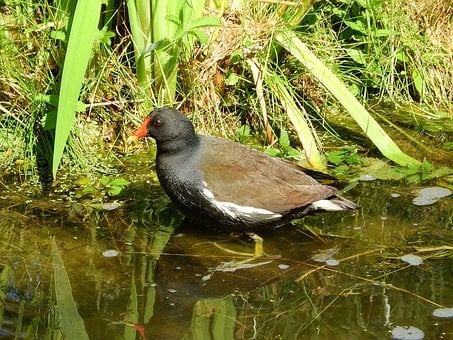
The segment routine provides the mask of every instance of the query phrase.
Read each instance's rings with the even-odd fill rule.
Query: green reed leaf
[[[85,72],[92,53],[92,45],[98,33],[98,25],[100,13],[101,0],[79,0],[74,13],[66,54],[62,75],[58,106],[55,134],[54,151],[52,169],[53,176],[55,177],[59,166],[74,119],[76,107],[83,81]]]

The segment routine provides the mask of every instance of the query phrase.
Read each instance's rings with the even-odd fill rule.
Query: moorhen
[[[336,194],[338,190],[331,186],[321,184],[309,175],[305,173],[305,169],[296,164],[269,155],[244,145],[222,138],[206,135],[197,135],[190,120],[180,112],[172,108],[164,107],[153,110],[138,129],[131,134],[131,139],[139,139],[145,137],[153,137],[157,144],[156,169],[160,184],[174,203],[188,219],[213,228],[229,232],[236,231],[255,231],[262,228],[276,228],[286,224],[292,220],[316,212],[360,209],[360,206]]]

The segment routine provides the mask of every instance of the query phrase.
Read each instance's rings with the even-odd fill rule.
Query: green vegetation
[[[36,1],[0,0],[0,145],[2,244],[0,267],[0,320],[6,337],[49,338],[123,335],[125,339],[152,337],[149,330],[181,331],[183,321],[192,320],[186,338],[226,334],[244,338],[308,336],[331,338],[343,333],[386,335],[390,332],[377,319],[389,324],[407,323],[408,308],[414,308],[413,320],[432,323],[429,338],[445,335],[446,324],[426,317],[434,307],[451,307],[447,259],[451,259],[451,197],[429,206],[414,205],[415,190],[429,182],[452,188],[451,160],[453,123],[452,13],[450,1],[441,0],[223,1],[90,0]],[[183,220],[161,189],[152,166],[154,148],[144,157],[147,142],[128,146],[127,136],[155,106],[172,105],[190,116],[199,131],[226,137],[312,168],[322,169],[349,183],[345,188],[363,208],[355,214],[311,216],[266,241],[266,252],[280,256],[282,266],[272,269],[273,284],[265,267],[257,267],[253,274],[231,273],[212,287],[230,287],[229,281],[248,283],[233,292],[207,294],[204,289],[213,283],[226,257],[213,243],[232,245],[239,251],[250,248],[249,240],[235,239],[213,232],[173,233]],[[179,292],[198,301],[188,308],[189,317],[174,312],[181,301],[168,305]],[[338,256],[340,268],[312,261],[321,249]],[[423,255],[424,265],[419,271],[400,261],[403,252]],[[180,319],[167,324],[152,319],[168,312]],[[161,292],[158,279],[184,285]],[[361,176],[391,182],[375,184],[357,181]],[[267,283],[259,290],[248,285],[251,276],[257,284]],[[283,278],[299,274],[298,282]],[[381,303],[392,307],[391,317]],[[404,181],[406,188],[390,181]],[[202,284],[199,296],[195,284]],[[118,256],[106,257],[110,250]],[[358,319],[355,327],[347,323]]]
[[[305,165],[324,170],[329,166],[341,166],[336,172],[341,174],[349,161],[337,163],[339,145],[355,152],[359,158],[379,157],[375,149],[403,170],[399,173],[424,172],[424,157],[435,167],[429,170],[443,176],[450,172],[436,170],[439,165],[446,164],[451,145],[448,135],[452,130],[451,26],[448,1],[437,0],[435,5],[419,0],[412,1],[348,0],[329,2],[307,1],[281,4],[270,2],[223,1],[206,3],[202,1],[184,2],[130,1],[125,3],[82,1],[58,1],[42,0],[31,3],[4,0],[0,13],[0,132],[1,168],[4,175],[18,175],[34,179],[38,174],[43,184],[82,168],[100,174],[114,174],[124,154],[131,150],[125,143],[127,134],[154,106],[171,105],[188,112],[201,131],[231,137],[240,126],[249,126],[236,136],[243,143],[248,135],[256,137],[253,144],[270,144],[269,154],[292,158]],[[353,165],[367,167],[367,163],[360,162]]]

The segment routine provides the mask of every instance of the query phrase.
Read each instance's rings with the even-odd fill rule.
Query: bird
[[[295,163],[273,156],[239,143],[224,138],[208,135],[197,134],[192,123],[182,112],[170,107],[161,107],[153,110],[144,120],[141,126],[130,135],[130,140],[137,140],[146,137],[153,137],[157,143],[156,170],[160,185],[176,206],[189,220],[223,232],[254,232],[259,230],[276,228],[289,224],[292,220],[301,218],[307,215],[327,211],[339,211],[360,209],[359,205],[339,195],[338,189],[332,186],[319,183],[316,179],[309,175],[309,171]]]

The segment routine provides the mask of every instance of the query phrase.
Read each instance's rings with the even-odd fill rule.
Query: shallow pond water
[[[362,211],[325,214],[307,217],[281,229],[259,233],[264,239],[265,257],[250,261],[250,257],[230,253],[224,249],[252,253],[253,243],[247,236],[219,234],[184,222],[155,182],[138,181],[128,187],[117,204],[94,204],[88,201],[63,199],[56,195],[36,197],[15,191],[13,185],[5,186],[0,196],[1,322],[0,339],[27,338],[60,338],[67,308],[58,298],[59,294],[71,295],[90,339],[391,339],[391,330],[398,326],[413,326],[423,331],[426,339],[453,339],[453,319],[436,318],[431,315],[436,308],[453,307],[453,202],[450,196],[428,206],[412,205],[415,187],[377,182],[361,182],[346,195],[363,206]],[[67,274],[71,286],[64,286],[64,277],[56,273],[56,252],[65,263],[60,269]],[[422,263],[414,267],[400,259],[409,253],[421,257]],[[102,203],[117,203],[112,198]]]

